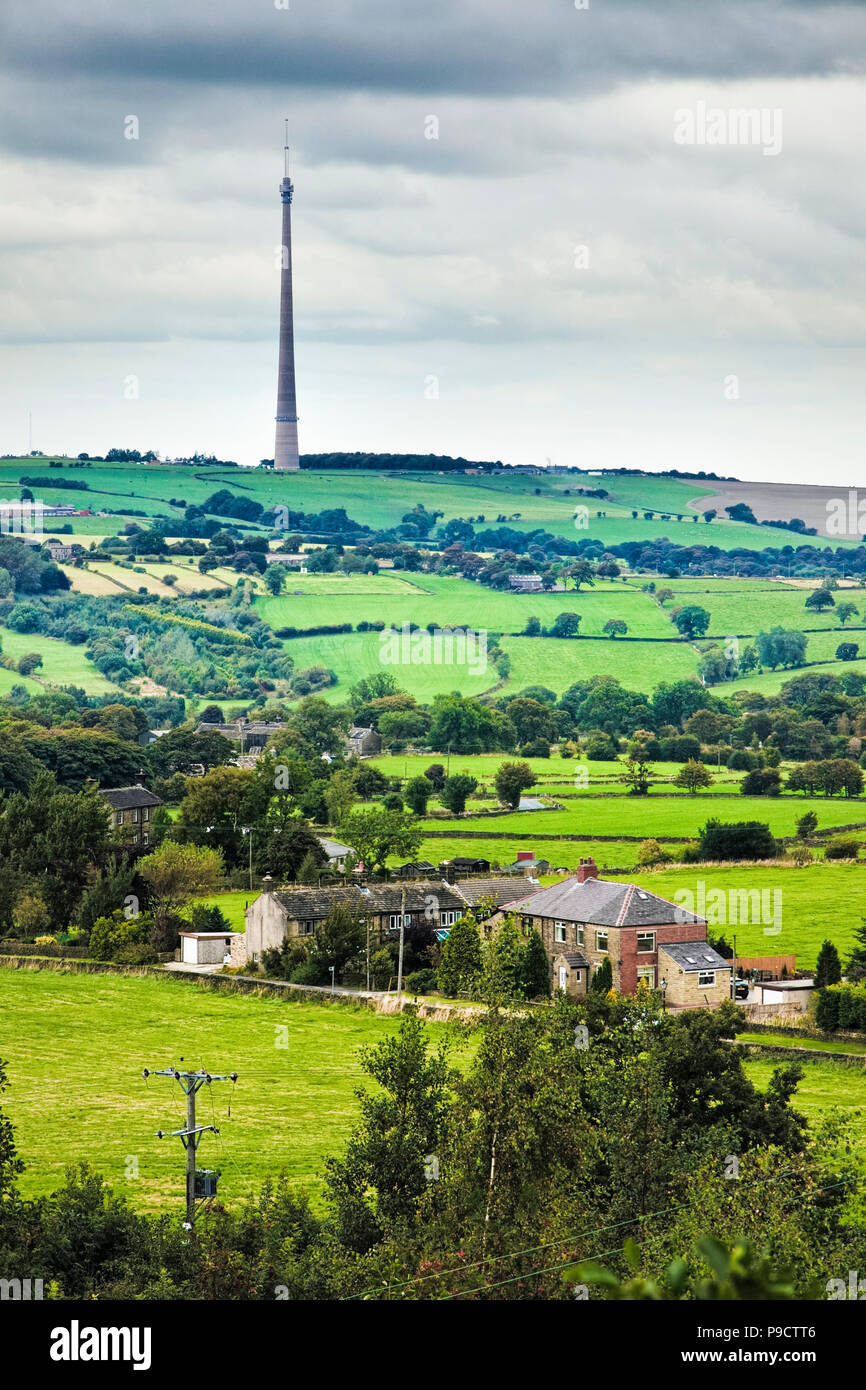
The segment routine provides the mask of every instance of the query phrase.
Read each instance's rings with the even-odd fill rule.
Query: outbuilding
[[[230,961],[232,938],[240,934],[231,932],[197,932],[187,931],[180,933],[181,944],[180,957],[182,963],[194,965],[221,965]]]

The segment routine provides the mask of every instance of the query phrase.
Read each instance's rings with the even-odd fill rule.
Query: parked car
[[[747,999],[750,991],[750,985],[748,981],[741,979],[735,979],[733,987],[733,997],[736,999]]]

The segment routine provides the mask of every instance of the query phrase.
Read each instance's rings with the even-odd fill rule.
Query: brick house
[[[99,793],[109,805],[112,815],[112,828],[134,844],[140,843],[145,846],[150,843],[150,823],[154,809],[164,803],[140,782],[134,786],[121,788],[100,789]]]
[[[504,910],[520,917],[526,929],[538,929],[550,959],[552,984],[579,998],[586,994],[590,978],[607,957],[611,960],[613,988],[623,993],[633,995],[642,979],[653,989],[665,981],[667,1006],[675,1008],[717,1005],[730,997],[731,965],[707,945],[707,922],[637,885],[601,880],[593,859],[581,861],[573,875],[552,886],[507,904]]]
[[[247,960],[259,962],[263,950],[281,946],[286,937],[311,937],[335,904],[342,903],[352,908],[370,927],[372,941],[379,945],[393,932],[399,932],[401,912],[406,930],[427,923],[436,928],[448,928],[461,916],[466,906],[465,902],[447,883],[432,880],[380,885],[312,888],[300,887],[273,888],[266,877],[261,895],[245,910],[245,934],[232,943],[233,963],[242,964]]]

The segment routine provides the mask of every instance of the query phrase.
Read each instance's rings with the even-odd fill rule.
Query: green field
[[[156,1129],[182,1128],[186,1111],[179,1088],[170,1078],[143,1079],[141,1071],[178,1063],[239,1074],[238,1084],[218,1083],[200,1092],[198,1122],[218,1125],[220,1136],[204,1135],[199,1162],[221,1170],[220,1198],[233,1207],[256,1191],[264,1178],[283,1169],[301,1186],[319,1190],[325,1157],[340,1151],[358,1114],[353,1088],[362,1081],[358,1050],[394,1033],[400,1019],[361,1009],[221,993],[172,979],[3,969],[0,977],[3,1005],[1,1047],[11,1084],[2,1105],[16,1127],[16,1144],[27,1166],[20,1185],[26,1197],[48,1193],[61,1182],[67,1164],[87,1160],[140,1211],[182,1210],[184,1158],[179,1140],[155,1138]],[[826,1063],[808,1063],[794,1103],[814,1121],[836,1105],[849,1112],[862,1142],[866,1074]],[[749,1061],[745,1067],[756,1084],[765,1089],[778,1062]],[[288,1047],[277,1047],[282,1026],[287,1029]]]
[[[591,537],[609,545],[625,539],[655,539],[666,536],[681,544],[711,543],[722,549],[803,544],[801,534],[717,518],[709,525],[695,520],[690,503],[703,498],[712,507],[713,482],[658,476],[520,474],[504,470],[501,474],[478,477],[455,473],[403,472],[394,475],[377,470],[301,471],[291,477],[259,470],[152,464],[107,464],[94,461],[89,468],[70,470],[68,461],[58,476],[87,482],[85,493],[47,486],[38,490],[45,503],[68,502],[95,512],[137,510],[152,515],[179,515],[182,510],[168,499],[199,504],[222,486],[254,497],[265,506],[284,505],[309,512],[342,505],[352,519],[374,527],[397,526],[406,512],[419,503],[443,513],[442,519],[484,516],[478,527],[506,524],[525,531],[542,527],[556,534]],[[24,458],[0,463],[0,486],[11,496],[21,474],[48,474],[49,458]],[[71,519],[77,534],[112,534],[123,524],[124,515]],[[579,504],[589,508],[588,529],[575,531],[575,507]],[[580,498],[579,487],[606,489],[607,499]],[[669,520],[643,519],[645,509],[669,512]]]
[[[676,598],[663,609],[642,589],[646,577],[629,575],[582,590],[524,595],[495,591],[459,578],[385,571],[376,576],[291,575],[284,595],[269,597],[261,580],[253,580],[260,614],[274,626],[307,627],[375,619],[389,624],[462,625],[497,636],[513,665],[504,683],[493,669],[400,665],[395,672],[402,686],[423,701],[458,687],[466,696],[542,683],[560,695],[572,681],[612,672],[632,689],[648,692],[661,681],[695,676],[699,649],[678,639],[670,617],[674,607],[696,602],[711,612],[710,638],[737,635],[744,640],[777,623],[811,630],[807,658],[811,672],[866,671],[866,614],[862,660],[846,666],[833,659],[840,639],[859,641],[858,633],[840,628],[834,610],[819,616],[805,609],[806,589],[766,580],[653,577],[657,588],[672,587]],[[310,512],[343,505],[351,518],[374,527],[395,527],[417,503],[441,514],[442,523],[456,516],[471,517],[478,529],[505,524],[524,531],[541,528],[571,539],[595,539],[605,543],[668,536],[674,542],[760,549],[809,541],[796,533],[719,519],[695,523],[690,503],[702,498],[711,505],[712,482],[655,476],[524,474],[507,471],[498,476],[303,470],[290,478],[267,471],[193,466],[94,463],[89,468],[71,469],[68,462],[55,478],[87,483],[83,493],[48,485],[40,490],[41,500],[89,507],[95,515],[70,520],[81,539],[115,534],[131,511],[178,518],[185,507],[224,487],[273,507],[284,505]],[[65,566],[75,588],[88,594],[118,595],[141,588],[162,597],[237,584],[237,573],[225,568],[200,578],[195,565],[148,564],[139,575],[107,559],[86,572]],[[288,648],[298,668],[325,663],[339,678],[325,698],[341,702],[353,681],[382,669],[377,635],[354,633],[345,638],[300,639]],[[610,617],[628,624],[629,643],[521,638],[528,617],[536,617],[547,627],[562,610],[580,613],[582,637],[600,637]],[[12,495],[22,474],[48,474],[50,460],[32,458],[0,462],[0,486]],[[724,688],[775,692],[797,672],[779,671],[750,677]],[[581,498],[580,488],[605,488],[607,499]],[[588,508],[588,528],[575,527],[575,507]],[[668,520],[643,517],[647,509],[669,511]],[[844,593],[861,607],[859,588]],[[98,515],[108,507],[125,515]]]
[[[794,836],[796,819],[811,809],[819,816],[819,831],[831,826],[859,824],[866,827],[866,804],[860,799],[803,798],[792,794],[773,798],[696,795],[628,797],[594,795],[591,789],[565,803],[562,810],[507,813],[493,818],[429,818],[421,823],[425,829],[451,830],[455,835],[465,831],[493,831],[524,835],[539,833],[567,836],[575,834],[662,836],[693,839],[706,820],[715,819],[727,823],[752,820],[768,824],[774,836]]]
[[[226,917],[234,931],[243,931],[245,927],[245,920],[244,915],[246,907],[258,897],[258,890],[233,890],[196,900],[208,906],[217,905]]]
[[[796,955],[798,968],[813,968],[823,939],[832,939],[844,961],[855,945],[854,932],[862,923],[866,865],[816,863],[802,869],[744,865],[725,867],[684,866],[632,873],[629,880],[671,901],[677,889],[688,889],[698,901],[699,883],[704,885],[708,913],[713,901],[708,897],[712,890],[757,890],[781,890],[781,932],[776,934],[771,924],[758,923],[709,925],[709,935],[737,936],[737,951],[741,956]],[[773,898],[767,900],[772,910]]]
[[[43,658],[43,666],[36,669],[36,679],[23,680],[18,674],[2,670],[2,676],[10,677],[10,684],[23,683],[31,694],[36,694],[48,683],[57,685],[70,684],[82,687],[87,693],[97,695],[120,690],[118,686],[105,678],[85,655],[85,648],[36,633],[21,634],[5,627],[0,630],[0,642],[4,654],[17,660],[30,652],[39,652]]]
[[[382,621],[398,629],[403,622],[414,622],[423,627],[432,622],[443,628],[466,624],[477,631],[520,633],[531,615],[539,618],[543,626],[550,626],[561,611],[574,611],[581,615],[581,634],[602,637],[604,624],[611,618],[622,618],[628,623],[630,636],[678,637],[667,615],[650,597],[621,583],[549,593],[517,594],[494,590],[464,579],[425,574],[413,576],[410,582],[388,573],[367,578],[364,590],[356,589],[354,575],[336,587],[330,575],[317,582],[313,576],[301,576],[305,591],[258,599],[257,608],[263,618],[275,628],[288,625],[301,628],[324,623],[357,622],[363,618]],[[286,586],[294,591],[296,583],[290,578]]]
[[[289,592],[277,597],[259,596],[256,604],[263,618],[273,626],[311,627],[323,623],[357,623],[362,615],[397,628],[407,622],[444,627],[466,625],[489,634],[503,633],[499,644],[512,661],[504,689],[510,692],[541,683],[560,695],[575,681],[614,673],[627,687],[649,693],[662,681],[697,677],[698,647],[679,638],[670,616],[675,608],[694,602],[712,613],[708,640],[736,635],[748,642],[761,630],[778,625],[809,631],[807,657],[810,671],[866,670],[866,631],[841,627],[833,613],[815,614],[804,607],[807,591],[764,580],[746,581],[739,579],[670,581],[677,597],[662,608],[632,580],[561,592],[517,595],[493,590],[454,577],[381,575],[359,577],[299,576],[288,581]],[[340,678],[326,698],[339,702],[352,682],[382,670],[379,635],[354,633],[333,637],[291,639],[288,649],[299,667],[322,662]],[[494,670],[483,677],[457,665],[448,668],[401,663],[394,671],[402,687],[421,700],[458,687],[467,695],[481,693],[499,681]],[[581,638],[574,640],[521,637],[529,616],[549,627],[561,611],[574,611],[581,615]],[[780,670],[747,677],[718,690],[742,688],[773,692],[797,674],[797,670]],[[864,660],[846,664],[834,660],[837,647],[842,640],[860,642]],[[628,622],[628,639],[580,640],[603,637],[604,624],[612,617]],[[851,590],[853,603],[861,591]]]
[[[297,1183],[317,1187],[326,1157],[340,1151],[358,1112],[353,1089],[360,1083],[359,1049],[395,1032],[400,1019],[360,1008],[224,993],[171,979],[1,969],[0,1055],[7,1061],[10,1086],[2,1105],[16,1126],[17,1146],[28,1167],[20,1185],[27,1196],[47,1193],[59,1184],[68,1163],[87,1160],[139,1210],[182,1209],[184,1156],[179,1139],[155,1139],[155,1130],[181,1128],[186,1106],[177,1083],[168,1078],[142,1079],[142,1068],[162,1068],[183,1058],[188,1065],[239,1074],[240,1081],[203,1088],[199,1098],[199,1122],[219,1125],[221,1136],[205,1135],[200,1151],[201,1165],[222,1169],[220,1195],[232,1206],[255,1190],[266,1176],[285,1169]],[[277,1047],[279,1026],[288,1027],[288,1048]],[[138,1161],[138,1179],[127,1178],[130,1157]]]
[[[386,672],[394,674],[401,688],[412,694],[421,702],[429,702],[438,694],[446,694],[457,690],[465,696],[478,695],[495,685],[500,680],[493,666],[478,660],[477,666],[482,669],[480,674],[473,674],[468,664],[416,665],[382,665],[380,635],[374,632],[332,635],[287,639],[284,645],[294,662],[296,671],[322,664],[339,676],[338,683],[319,692],[330,703],[345,703],[349,688],[359,679]]]
[[[518,850],[531,850],[558,868],[573,869],[582,858],[593,857],[600,869],[618,868],[628,872],[635,861],[638,847],[637,843],[625,841],[543,841],[534,839],[529,826],[525,835],[512,837],[506,840],[427,837],[422,842],[416,858],[437,865],[445,859],[468,856],[483,858],[492,864],[508,865],[515,862]],[[520,896],[521,880],[515,879],[515,898]],[[396,856],[391,862],[395,865],[405,857]]]
[[[808,1061],[804,1066],[804,1073],[791,1104],[814,1125],[832,1110],[840,1111],[851,1123],[853,1140],[860,1160],[866,1157],[866,1069],[859,1070],[830,1062]],[[748,1061],[743,1065],[747,1075],[759,1089],[766,1090],[773,1073],[781,1064],[778,1058],[771,1061]]]
[[[738,1038],[741,1042],[778,1046],[800,1047],[812,1051],[828,1051],[845,1054],[866,1055],[866,1042],[859,1042],[846,1039],[837,1041],[805,1036],[799,1037],[790,1034],[746,1032],[738,1033]]]
[[[588,641],[506,636],[499,643],[512,660],[506,693],[515,693],[528,685],[541,684],[561,695],[576,681],[588,680],[597,675],[614,675],[627,688],[649,694],[660,682],[696,677],[698,654],[690,644],[679,642],[654,642]]]

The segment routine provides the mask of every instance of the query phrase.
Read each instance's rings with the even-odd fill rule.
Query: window
[[[637,946],[636,948],[638,953],[653,953],[655,950],[655,932],[637,932]]]
[[[401,921],[400,914],[389,914],[389,929],[399,930]],[[403,919],[403,924],[405,928],[411,926],[412,920],[411,914],[407,913]]]
[[[440,913],[440,924],[444,926],[450,926],[456,921],[457,917],[456,911],[444,911]]]
[[[577,943],[580,947],[584,945],[584,935],[585,929],[584,924],[581,923],[576,925]]]
[[[139,819],[139,813],[138,808],[133,808],[131,814],[131,819],[133,823],[137,823]]]
[[[716,982],[716,971],[700,971],[698,980],[699,988],[711,988],[715,986]]]
[[[315,921],[311,920],[304,920],[298,922],[298,929],[299,935],[310,935],[314,933],[315,927]]]
[[[145,807],[142,811],[142,821],[148,821],[150,817],[150,807]]]
[[[122,812],[115,812],[114,817],[114,823],[116,827],[121,826],[123,822],[123,816]]]
[[[557,920],[554,925],[555,939],[556,943],[564,943],[566,940],[566,923]]]
[[[608,951],[608,931],[596,930],[596,950],[606,952]]]
[[[641,980],[645,980],[649,988],[655,988],[655,975],[656,971],[654,966],[638,967],[637,974],[637,979],[639,984]]]
[[[149,834],[145,831],[142,836],[142,841],[144,845],[149,845]]]

